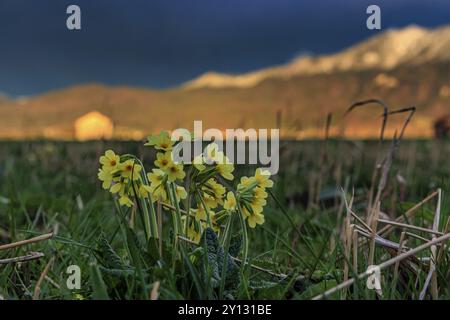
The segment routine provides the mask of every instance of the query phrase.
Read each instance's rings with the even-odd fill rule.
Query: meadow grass
[[[281,148],[280,173],[273,178],[275,184],[265,212],[266,223],[248,231],[248,262],[243,264],[241,250],[231,257],[239,269],[238,280],[232,281],[226,266],[218,269],[223,273],[219,285],[212,283],[211,269],[203,268],[204,248],[182,239],[177,260],[171,256],[175,250],[169,242],[164,247],[164,259],[156,258],[152,245],[142,240],[146,237],[141,227],[133,235],[123,228],[111,195],[103,190],[97,178],[98,159],[109,147],[122,154],[131,153],[143,159],[144,166],[151,164],[154,154],[137,142],[4,142],[0,143],[0,244],[11,243],[54,231],[52,239],[0,251],[0,260],[24,256],[31,252],[44,253],[43,257],[20,263],[0,263],[0,296],[4,299],[86,299],[94,298],[129,299],[212,299],[223,298],[246,299],[310,299],[366,270],[371,259],[376,265],[403,252],[374,243],[373,238],[358,237],[357,255],[351,255],[355,247],[349,246],[348,227],[358,224],[362,234],[368,230],[349,215],[344,199],[352,203],[351,210],[370,226],[374,226],[368,196],[373,185],[373,172],[380,155],[389,153],[391,141],[386,141],[380,148],[377,141],[317,141],[283,142]],[[450,215],[450,142],[430,141],[403,141],[397,151],[379,199],[381,203],[378,218],[390,220],[400,217],[436,190],[442,190],[439,231],[443,231]],[[367,288],[365,279],[324,298],[341,299],[419,299],[428,278],[431,252],[427,249],[382,270],[382,296]],[[444,250],[424,298],[434,297],[433,281],[437,282],[437,299],[450,299],[449,254]],[[401,222],[432,230],[438,200],[437,194]],[[400,244],[403,230],[414,235],[403,234],[405,248],[414,248],[433,238],[429,232],[396,228],[386,238]],[[66,268],[71,265],[78,265],[82,271],[80,290],[68,290]],[[235,176],[252,175],[255,166],[236,166]],[[230,236],[223,244],[226,253],[235,242]],[[170,211],[161,209],[165,219],[170,220]],[[130,222],[138,227],[141,223],[137,216]],[[233,224],[237,233],[239,221],[235,218]],[[170,229],[164,229],[168,239],[172,236]],[[379,222],[376,231],[385,226]]]

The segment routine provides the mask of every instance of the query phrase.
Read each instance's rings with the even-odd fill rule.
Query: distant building
[[[108,117],[96,111],[92,111],[82,116],[76,120],[74,124],[75,132],[75,138],[78,140],[87,140],[108,139],[112,138],[114,129],[113,121]]]
[[[450,115],[446,115],[448,116],[443,116],[436,120],[434,123],[435,137],[438,138],[443,138],[447,137],[450,132]]]

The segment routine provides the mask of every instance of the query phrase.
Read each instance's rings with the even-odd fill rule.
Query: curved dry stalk
[[[32,238],[16,242],[3,245],[0,246],[0,251],[3,250],[10,249],[29,244],[33,243],[47,240],[53,237],[54,233],[52,231],[51,233],[45,234]]]
[[[382,125],[380,133],[380,142],[384,141],[384,135],[388,117],[389,113],[389,108],[387,104],[381,100],[377,99],[369,99],[367,100],[359,101],[352,104],[347,110],[344,115],[344,117],[348,115],[351,112],[358,107],[359,107],[371,104],[375,104],[381,106],[383,109],[383,116],[382,114],[383,120]]]
[[[52,257],[49,261],[45,267],[38,280],[35,287],[34,293],[32,299],[35,300],[39,300],[39,298],[41,290],[41,286],[49,271],[51,266],[53,265],[55,258],[56,257]]]
[[[402,127],[401,132],[399,136],[399,140],[401,140],[402,139],[407,126],[410,122],[416,111],[416,107],[414,106],[411,107],[403,108],[402,109],[394,110],[388,113],[388,115],[399,114],[409,112],[409,114],[407,118]]]
[[[373,198],[374,194],[375,182],[377,178],[379,170],[380,170],[382,165],[385,160],[380,161],[381,147],[384,141],[385,130],[387,125],[387,121],[389,113],[389,107],[386,103],[381,100],[377,99],[369,99],[353,103],[347,110],[344,115],[344,117],[347,116],[351,112],[358,107],[374,104],[383,108],[383,116],[382,114],[383,119],[380,131],[380,136],[378,142],[378,148],[377,157],[372,175],[370,189],[369,188],[368,199],[367,213],[369,216],[373,208],[372,209]]]
[[[24,256],[15,257],[13,258],[1,259],[0,261],[0,265],[5,264],[16,263],[21,262],[25,262],[39,259],[45,256],[42,252],[30,252],[30,253]]]

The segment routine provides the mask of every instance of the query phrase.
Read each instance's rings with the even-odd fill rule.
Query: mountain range
[[[433,123],[437,118],[450,113],[450,27],[427,29],[416,26],[411,26],[403,29],[388,30],[340,52],[330,55],[300,57],[286,64],[239,75],[232,75],[209,72],[176,88],[160,90],[122,86],[111,87],[99,84],[85,84],[61,89],[28,98],[13,99],[0,95],[0,138],[26,139],[32,138],[72,139],[76,136],[74,125],[77,119],[93,111],[100,113],[110,120],[114,128],[112,138],[131,139],[141,139],[150,133],[182,127],[191,129],[194,120],[203,120],[203,128],[280,128],[282,137],[299,139],[323,136],[324,123],[328,114],[334,114],[330,134],[356,138],[375,138],[379,132],[381,109],[364,108],[344,117],[344,113],[350,104],[356,101],[374,98],[381,99],[393,108],[416,106],[417,112],[406,132],[408,137],[430,137],[433,133]],[[387,134],[394,134],[406,117],[398,115],[389,119]]]

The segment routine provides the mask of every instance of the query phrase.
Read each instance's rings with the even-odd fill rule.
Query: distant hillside
[[[192,89],[207,87],[215,88],[222,87],[250,87],[270,78],[288,79],[295,76],[302,75],[327,74],[345,71],[374,70],[390,70],[405,65],[412,66],[432,62],[450,61],[450,26],[430,30],[416,26],[411,26],[406,28],[397,30],[389,30],[336,54],[313,57],[300,57],[285,65],[261,70],[239,75],[231,75],[209,72],[185,84],[185,88]]]
[[[206,88],[188,91],[180,89],[157,91],[124,87],[109,87],[98,85],[77,86],[49,93],[18,102],[0,104],[0,136],[16,138],[35,137],[74,138],[74,120],[94,110],[112,119],[115,137],[140,139],[150,132],[181,127],[192,128],[193,120],[203,120],[205,128],[275,128],[277,124],[277,113],[281,115],[282,135],[297,138],[321,135],[326,114],[330,112],[335,115],[333,133],[356,137],[374,137],[378,133],[380,109],[371,108],[355,112],[344,119],[340,118],[351,102],[374,97],[382,99],[394,107],[417,105],[418,112],[407,133],[411,136],[431,136],[432,121],[440,115],[450,113],[450,63],[420,65],[414,68],[403,67],[387,72],[370,70],[294,77],[288,80],[270,79],[250,88],[230,88],[214,89]],[[392,132],[395,128],[396,118],[392,118]]]
[[[360,138],[378,136],[380,121],[380,109],[372,108],[359,110],[345,118],[341,118],[349,105],[354,101],[371,98],[382,99],[395,108],[416,105],[418,111],[407,132],[408,137],[428,137],[432,135],[432,126],[435,119],[450,112],[450,28],[443,28],[430,31],[415,27],[397,31],[389,31],[333,56],[313,58],[301,58],[286,66],[261,71],[254,74],[221,78],[227,80],[218,85],[201,84],[201,78],[192,82],[198,85],[167,90],[152,90],[128,87],[109,87],[97,84],[75,86],[24,99],[0,102],[0,138],[40,138],[73,139],[75,135],[75,120],[95,110],[106,117],[106,126],[113,126],[112,138],[141,139],[150,133],[182,127],[191,129],[194,120],[202,120],[205,128],[275,128],[280,126],[282,137],[301,138],[323,136],[323,128],[327,113],[333,113],[332,134]],[[388,133],[392,134],[402,121],[402,116],[394,116],[389,119]]]

